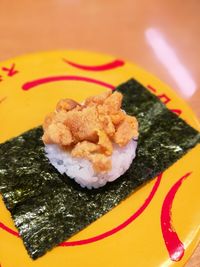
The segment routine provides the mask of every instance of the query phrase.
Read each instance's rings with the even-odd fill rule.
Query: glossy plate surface
[[[142,188],[110,212],[70,239],[66,246],[60,246],[35,261],[30,259],[21,241],[17,236],[16,231],[9,213],[1,200],[0,205],[0,261],[1,267],[28,267],[34,266],[38,267],[65,266],[127,266],[183,266],[192,253],[200,238],[200,212],[199,208],[200,198],[199,190],[200,184],[200,171],[199,164],[200,146],[197,146],[164,173]],[[0,133],[0,143],[42,123],[45,115],[54,109],[56,102],[61,98],[72,98],[78,101],[83,101],[86,97],[103,92],[133,77],[155,94],[170,108],[196,129],[200,130],[200,126],[195,116],[189,107],[166,85],[150,74],[131,63],[110,56],[78,51],[55,51],[28,55],[0,63],[4,75],[0,83],[0,123],[2,131]],[[80,240],[90,240],[84,243]]]

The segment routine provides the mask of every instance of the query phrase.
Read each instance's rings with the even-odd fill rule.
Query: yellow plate
[[[21,240],[16,235],[16,230],[12,220],[1,199],[0,202],[0,261],[1,267],[26,267],[85,266],[89,267],[100,266],[128,267],[137,266],[146,266],[150,267],[161,266],[183,266],[190,256],[199,240],[200,212],[199,206],[200,200],[199,190],[200,186],[200,173],[199,162],[200,146],[197,146],[164,173],[159,185],[159,177],[143,187],[114,209],[69,240],[75,246],[59,246],[36,261],[31,260],[26,251]],[[133,64],[116,59],[110,56],[78,51],[56,51],[29,55],[17,58],[0,63],[0,143],[42,123],[45,114],[53,110],[57,101],[61,98],[73,98],[81,102],[87,97],[107,90],[133,77],[147,87],[165,102],[169,108],[176,112],[192,126],[200,130],[199,124],[195,116],[190,109],[171,89],[156,78]],[[166,209],[172,205],[172,226],[181,243],[178,251],[171,252],[171,258],[169,249],[173,249],[173,244],[165,244],[161,223],[162,216],[168,216],[162,212],[164,200]],[[181,177],[190,172],[192,173],[176,188],[172,187]],[[178,189],[171,204],[167,202],[174,193],[171,189]],[[81,245],[79,240],[90,240]],[[163,231],[170,231],[166,227]]]

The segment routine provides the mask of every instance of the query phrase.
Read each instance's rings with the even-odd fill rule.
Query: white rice
[[[112,168],[110,172],[104,173],[97,173],[93,168],[92,164],[89,160],[75,157],[72,157],[70,153],[63,150],[57,145],[54,144],[50,145],[46,145],[45,148],[46,155],[50,161],[53,166],[62,174],[67,174],[70,178],[74,179],[77,183],[81,185],[81,187],[87,187],[88,189],[97,188],[104,186],[107,182],[111,182],[115,180],[127,171],[136,155],[137,141],[132,140],[124,147],[119,147],[118,145],[114,145],[113,153],[111,157],[112,163]]]

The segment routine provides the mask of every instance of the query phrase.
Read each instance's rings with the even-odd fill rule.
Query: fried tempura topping
[[[59,101],[54,112],[49,114],[45,119],[43,125],[44,133],[42,139],[45,144],[56,144],[65,149],[70,150],[73,157],[85,158],[91,161],[95,170],[98,172],[108,172],[112,167],[110,155],[111,156],[113,152],[113,143],[117,144],[121,147],[126,146],[132,138],[138,138],[138,123],[136,118],[128,115],[121,109],[122,99],[123,97],[121,93],[109,91],[99,95],[90,97],[85,100],[84,104],[77,103],[76,101],[69,99],[63,99]]]

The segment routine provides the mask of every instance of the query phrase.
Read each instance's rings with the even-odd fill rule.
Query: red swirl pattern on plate
[[[92,83],[105,87],[109,89],[114,90],[115,88],[114,86],[105,82],[91,78],[87,77],[77,76],[70,76],[65,75],[67,76],[56,76],[46,77],[28,82],[23,85],[22,88],[22,89],[26,91],[33,88],[34,87],[47,83],[53,82],[64,81],[71,81],[69,80],[76,81],[81,81],[85,82]]]
[[[108,237],[120,231],[126,227],[131,223],[144,212],[144,211],[150,203],[152,200],[160,184],[162,178],[162,174],[159,174],[150,193],[149,194],[142,205],[137,209],[135,213],[134,213],[126,220],[123,223],[112,229],[99,235],[89,238],[81,240],[64,242],[63,242],[59,245],[63,247],[67,246],[71,246],[84,245],[98,241]],[[0,223],[0,228],[13,235],[17,237],[20,237],[18,233],[5,225],[1,221]]]
[[[147,85],[147,88],[153,92],[156,93],[157,90],[153,87],[151,85]]]
[[[180,261],[184,254],[184,246],[182,242],[180,240],[172,224],[171,217],[171,210],[174,198],[177,191],[181,185],[182,183],[191,173],[187,173],[176,182],[171,188],[167,194],[165,198],[162,206],[161,215],[161,227],[164,240],[171,260],[174,261]]]
[[[119,59],[116,59],[111,62],[101,65],[96,66],[92,66],[84,65],[73,62],[66,59],[63,59],[65,63],[69,64],[71,66],[82,70],[89,71],[103,71],[112,70],[116,68],[121,67],[125,64],[125,62]]]
[[[158,188],[161,181],[162,175],[163,174],[159,174],[150,193],[142,205],[138,208],[136,212],[134,213],[126,220],[121,224],[114,228],[108,231],[96,236],[86,239],[76,241],[66,242],[61,243],[60,246],[72,246],[83,245],[95,242],[101,240],[110,236],[120,231],[126,227],[131,223],[138,217],[140,216],[150,203],[152,200]]]
[[[17,237],[19,237],[19,236],[18,232],[15,231],[8,227],[4,224],[1,222],[0,223],[0,228],[13,235]]]

